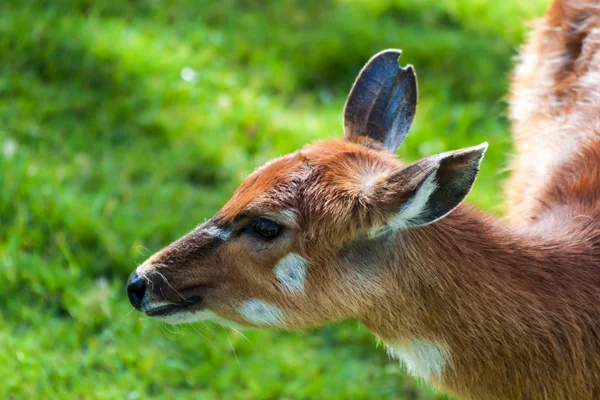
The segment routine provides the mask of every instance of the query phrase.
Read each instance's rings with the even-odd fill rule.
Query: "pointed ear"
[[[402,51],[390,49],[380,52],[370,59],[360,72],[351,90],[344,109],[344,138],[360,142],[365,137],[380,143],[386,150],[393,153],[406,137],[414,118],[417,102],[417,82],[414,70],[411,64],[402,69],[397,63]]]
[[[420,160],[391,176],[381,188],[382,192],[378,195],[382,212],[391,216],[387,221],[385,226],[394,230],[415,226],[426,225],[444,217],[460,204],[472,188],[478,172],[482,158],[489,144],[484,143],[477,146],[440,154]]]

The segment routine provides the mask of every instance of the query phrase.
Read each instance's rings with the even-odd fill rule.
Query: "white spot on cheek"
[[[214,226],[210,226],[204,229],[204,231],[208,234],[214,237],[220,238],[222,240],[226,240],[230,237],[231,233],[229,232]]]
[[[282,327],[284,326],[284,315],[282,311],[275,306],[255,299],[244,301],[240,307],[239,311],[244,318],[255,325],[263,326]]]
[[[404,345],[396,344],[388,345],[388,351],[391,356],[399,360],[404,364],[411,375],[426,380],[433,378],[440,379],[444,368],[447,364],[450,357],[448,349],[440,343],[434,342],[428,342],[416,339],[414,339]]]
[[[304,293],[304,284],[307,271],[307,260],[295,253],[290,253],[278,262],[274,269],[275,275],[278,281],[291,293]]]

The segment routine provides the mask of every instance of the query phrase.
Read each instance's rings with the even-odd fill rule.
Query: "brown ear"
[[[398,61],[402,50],[389,49],[381,52],[372,57],[359,74],[351,90],[344,109],[344,138],[349,139],[356,139],[362,137],[367,137],[381,143],[386,150],[393,153],[406,137],[414,118],[417,102],[417,84],[416,75],[411,64],[403,68],[399,66]]]
[[[480,163],[489,144],[483,143],[477,146],[440,154],[426,158],[410,165],[401,171],[391,176],[381,187],[377,202],[385,214],[391,216],[386,223],[386,227],[395,230],[411,226],[425,225],[442,218],[455,209],[471,190],[479,170]]]

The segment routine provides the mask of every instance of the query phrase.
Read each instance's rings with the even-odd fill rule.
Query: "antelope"
[[[413,66],[399,66],[400,50],[386,50],[375,55],[359,73],[344,108],[343,138],[318,142],[270,162],[253,172],[214,217],[152,256],[134,271],[128,281],[128,296],[134,308],[164,322],[179,323],[208,319],[222,323],[292,331],[347,319],[361,321],[386,345],[391,355],[403,362],[411,374],[462,399],[600,399],[600,51],[600,1],[554,0],[522,49],[511,87],[510,111],[517,155],[512,162],[514,173],[507,186],[507,216],[498,219],[462,202],[474,183],[488,143],[431,156],[406,166],[393,155],[409,131],[417,106],[417,81]]]

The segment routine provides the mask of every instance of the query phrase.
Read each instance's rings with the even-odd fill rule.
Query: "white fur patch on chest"
[[[307,272],[307,260],[295,253],[291,253],[279,260],[274,269],[274,272],[277,279],[290,293],[303,293],[304,291],[305,280]]]
[[[450,356],[448,349],[440,343],[436,342],[423,341],[418,339],[414,339],[405,344],[401,344],[395,343],[391,344],[387,344],[388,352],[390,356],[402,362],[406,367],[409,373],[414,376],[426,380],[433,378],[440,379],[442,375],[444,368],[448,363]]]
[[[262,326],[283,327],[285,318],[282,310],[275,306],[259,300],[251,299],[242,303],[239,310],[241,315],[247,320],[255,325]]]

